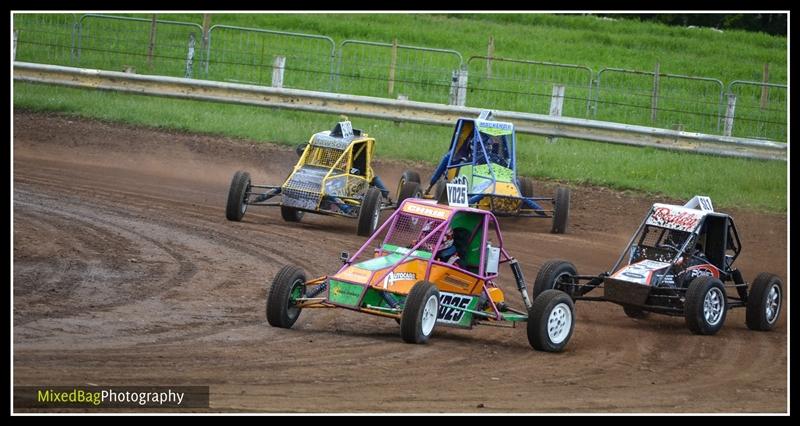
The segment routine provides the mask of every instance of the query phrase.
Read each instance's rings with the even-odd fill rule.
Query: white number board
[[[353,137],[353,133],[352,124],[350,121],[342,121],[344,122],[339,122],[340,127],[342,136],[342,138],[348,139]]]
[[[448,197],[448,203],[450,206],[467,207],[469,206],[468,201],[468,196],[467,187],[468,181],[465,176],[459,176],[451,182],[446,184],[446,188]]]

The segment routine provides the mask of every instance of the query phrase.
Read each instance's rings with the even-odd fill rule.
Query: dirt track
[[[774,332],[752,332],[745,327],[743,309],[730,311],[724,329],[714,337],[693,336],[680,318],[653,316],[644,320],[630,320],[616,304],[578,303],[576,332],[564,354],[544,354],[530,349],[523,328],[480,327],[470,331],[438,328],[428,345],[403,344],[395,321],[338,310],[305,310],[293,330],[274,329],[265,323],[265,291],[274,273],[286,262],[298,263],[312,277],[336,271],[340,250],[354,252],[363,240],[355,235],[355,221],[307,215],[301,224],[284,224],[277,209],[249,209],[242,223],[227,222],[223,211],[231,175],[238,169],[249,169],[255,181],[280,183],[297,158],[291,149],[219,138],[127,127],[59,116],[18,112],[14,116],[14,284],[14,385],[210,385],[213,411],[320,412],[573,412],[785,412],[787,408],[787,311]],[[505,242],[531,282],[543,260],[562,257],[574,261],[581,273],[598,273],[611,266],[652,200],[586,187],[573,188],[569,234],[549,235],[550,220],[513,219],[501,221]],[[744,247],[739,265],[748,281],[761,271],[775,272],[787,283],[786,216],[733,211]],[[393,189],[403,165],[382,163],[375,168]],[[520,305],[510,272],[499,282],[515,304]],[[551,194],[554,186],[539,184],[537,189]]]

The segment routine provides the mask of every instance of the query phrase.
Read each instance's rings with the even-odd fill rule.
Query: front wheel
[[[266,306],[266,317],[270,325],[274,327],[287,328],[291,328],[298,318],[302,309],[296,306],[296,300],[304,296],[306,289],[305,283],[306,279],[304,272],[301,268],[290,265],[285,265],[274,278],[267,297]]]
[[[297,156],[300,157],[302,156],[307,146],[307,144],[298,144],[295,149]]]
[[[779,317],[782,305],[782,282],[776,275],[769,273],[760,273],[752,283],[748,297],[746,311],[746,323],[749,329],[760,331],[767,331],[772,329],[776,324]]]
[[[381,207],[381,199],[382,195],[379,189],[370,186],[361,202],[361,206],[359,210],[357,231],[357,235],[362,236],[370,236],[377,229],[380,217]]]
[[[570,193],[569,188],[559,187],[556,192],[554,203],[554,211],[551,232],[557,234],[562,234],[566,232],[568,220],[570,201]]]
[[[226,219],[233,221],[240,221],[244,215],[247,209],[246,198],[247,193],[250,187],[251,182],[249,173],[245,171],[237,171],[234,175],[231,182],[226,207]]]
[[[434,197],[437,201],[437,203],[445,205],[449,204],[447,192],[447,186],[446,188],[447,183],[444,179],[440,179],[437,183],[434,190]]]
[[[569,341],[574,329],[574,305],[572,299],[564,292],[557,290],[546,290],[534,300],[528,315],[527,334],[530,345],[536,350],[550,352],[562,352]]]
[[[285,206],[281,206],[281,215],[284,221],[291,222],[300,222],[302,219],[305,213],[304,211],[294,208]]]
[[[563,260],[551,260],[545,262],[539,270],[534,282],[532,296],[534,300],[541,294],[547,290],[555,289],[564,291],[569,294],[575,293],[575,289],[571,286],[565,286],[558,284],[561,282],[574,282],[573,278],[577,273],[577,269],[571,262]]]
[[[404,307],[401,316],[400,324],[401,328],[401,337],[405,342],[418,344],[427,342],[434,329],[437,319],[439,303],[439,292],[435,285],[427,281],[418,281],[412,288],[406,299]]]
[[[712,335],[717,333],[723,326],[727,314],[726,293],[723,284],[719,279],[709,276],[700,276],[691,281],[686,293],[684,312],[686,323],[692,333],[703,335]]]
[[[398,195],[397,205],[399,206],[405,199],[412,198],[422,198],[422,190],[419,183],[411,181],[408,181],[403,184],[399,190]]]

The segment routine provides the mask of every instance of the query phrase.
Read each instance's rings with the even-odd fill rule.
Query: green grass
[[[575,183],[588,183],[619,189],[627,189],[685,199],[697,194],[710,195],[718,208],[737,207],[784,213],[787,207],[787,164],[783,162],[747,160],[671,152],[565,139],[552,144],[539,137],[518,135],[518,156],[521,174],[551,180]],[[306,142],[313,132],[328,129],[341,117],[331,115],[173,99],[22,83],[14,83],[14,107],[42,111],[55,111],[88,117],[154,127],[232,136],[254,140],[291,144]],[[354,118],[354,125],[377,138],[377,157],[417,161],[428,164],[432,168],[447,148],[452,129],[446,127]]]
[[[350,44],[342,49],[339,44],[348,39],[404,44],[457,50],[467,61],[471,56],[486,55],[489,36],[494,38],[495,57],[573,64],[591,68],[594,74],[605,67],[652,71],[658,62],[661,72],[718,79],[726,85],[735,80],[761,81],[764,64],[769,62],[771,83],[787,82],[787,38],[740,31],[716,32],[710,29],[691,29],[628,20],[608,21],[589,16],[538,14],[315,14],[255,13],[247,14],[212,14],[211,24],[237,26],[324,35],[333,38],[343,58],[338,78],[330,80],[330,46],[323,41],[220,29],[212,31],[212,54],[207,75],[198,59],[193,71],[195,77],[270,85],[272,60],[277,55],[287,56],[286,87],[385,97],[407,96],[412,100],[447,103],[452,70],[457,66],[452,55],[400,50],[397,59],[394,90],[388,91],[389,48]],[[470,60],[467,106],[547,113],[553,83],[566,84],[565,115],[706,133],[720,133],[720,87],[714,83],[662,77],[658,105],[661,110],[653,121],[651,111],[652,77],[604,72],[595,111],[587,108],[591,75],[572,69],[493,62],[491,79],[484,59]],[[64,15],[19,15],[14,24],[21,29],[18,59],[117,70],[132,65],[138,72],[183,76],[187,40],[191,27],[160,25],[152,63],[146,60],[150,23],[148,14],[125,14],[143,20],[138,22],[90,18],[84,21],[81,61],[70,56],[71,36]],[[769,105],[760,105],[760,87],[735,87],[738,98],[733,135],[786,141],[787,103],[786,89],[769,89]],[[158,14],[159,19],[202,24],[202,14]]]

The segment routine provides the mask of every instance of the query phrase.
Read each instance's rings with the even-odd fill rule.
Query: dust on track
[[[615,304],[577,304],[577,326],[566,353],[549,355],[531,350],[523,328],[480,327],[470,331],[438,328],[428,345],[403,344],[395,321],[338,310],[305,311],[292,330],[275,329],[265,323],[265,292],[273,275],[284,263],[296,263],[314,277],[336,270],[340,250],[354,251],[364,239],[355,236],[355,220],[309,215],[299,224],[284,224],[277,209],[250,209],[241,223],[227,222],[223,209],[231,176],[238,169],[249,170],[254,181],[280,183],[297,159],[291,148],[225,138],[148,129],[48,114],[17,112],[14,116],[14,385],[210,385],[212,411],[319,412],[585,412],[604,411],[667,412],[786,412],[787,344],[786,311],[773,333],[750,332],[745,326],[743,309],[731,311],[720,334],[710,337],[690,335],[681,318],[654,316],[644,320],[629,320]],[[550,220],[505,219],[500,222],[508,249],[521,263],[530,282],[543,262],[552,258],[572,259],[581,273],[600,273],[612,264],[653,199],[591,187],[573,187],[569,233],[549,235]],[[775,272],[787,283],[787,216],[733,210],[744,248],[738,264],[749,281],[760,271]],[[406,164],[378,162],[375,169],[392,189]],[[510,273],[499,281],[512,303],[520,303]],[[553,193],[555,183],[537,183],[536,192]]]

